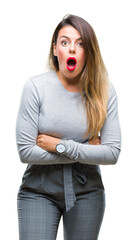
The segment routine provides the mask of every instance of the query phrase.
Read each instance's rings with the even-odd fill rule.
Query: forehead
[[[63,26],[65,27],[61,28],[58,34],[58,37],[61,38],[63,36],[65,36],[69,38],[73,38],[78,39],[76,38],[81,38],[81,36],[78,30],[73,27],[69,25],[67,26]]]

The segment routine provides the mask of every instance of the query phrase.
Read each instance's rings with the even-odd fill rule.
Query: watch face
[[[57,145],[56,149],[58,153],[64,153],[65,149],[65,146],[64,145],[60,143],[60,144]]]

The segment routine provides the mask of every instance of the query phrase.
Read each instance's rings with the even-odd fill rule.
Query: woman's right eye
[[[68,42],[66,41],[61,41],[62,46],[67,46],[68,44]]]

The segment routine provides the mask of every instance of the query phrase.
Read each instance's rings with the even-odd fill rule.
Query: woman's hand
[[[94,145],[100,145],[101,143],[101,139],[99,135],[97,138],[93,140],[89,140],[89,144]]]
[[[50,152],[56,152],[56,146],[60,141],[60,139],[55,137],[50,136],[45,134],[39,134],[37,138],[37,145],[43,149]]]
[[[37,145],[43,149],[50,152],[56,152],[56,146],[60,141],[60,139],[55,137],[50,136],[45,134],[39,134],[37,138]],[[89,140],[89,144],[94,145],[99,145],[101,144],[101,140],[100,137],[98,137],[94,140]]]

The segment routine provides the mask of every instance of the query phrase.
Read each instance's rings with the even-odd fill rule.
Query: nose
[[[69,52],[71,53],[75,53],[76,52],[75,45],[76,44],[72,43],[70,45]]]

